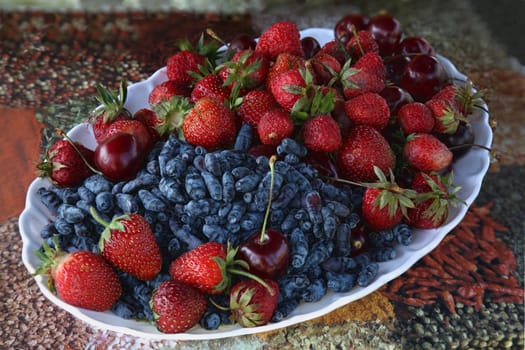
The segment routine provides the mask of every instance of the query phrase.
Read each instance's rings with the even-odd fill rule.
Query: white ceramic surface
[[[328,313],[339,307],[352,302],[356,302],[406,271],[416,262],[435,248],[441,241],[462,219],[479,192],[483,179],[489,167],[490,160],[488,152],[474,147],[454,164],[455,183],[463,188],[458,194],[468,203],[457,208],[451,208],[448,223],[436,230],[415,230],[414,241],[408,246],[400,246],[396,248],[397,255],[395,259],[380,264],[378,276],[367,288],[357,287],[346,293],[329,293],[320,301],[313,303],[303,303],[288,317],[283,321],[255,328],[243,328],[236,325],[222,326],[217,330],[209,331],[197,326],[185,333],[175,334],[163,334],[149,323],[123,319],[109,312],[96,312],[71,306],[63,302],[47,288],[45,279],[40,276],[35,277],[36,282],[44,295],[52,302],[82,320],[96,327],[149,339],[188,340],[199,340],[230,337],[273,330],[303,322]],[[25,208],[18,220],[23,243],[22,259],[29,272],[34,273],[39,262],[34,253],[41,246],[40,230],[52,217],[37,197],[36,192],[41,186],[51,186],[47,180],[37,179],[31,183],[27,193]],[[139,109],[148,106],[147,97],[154,86],[167,79],[165,68],[161,68],[146,80],[129,86],[128,96],[126,107],[133,113]],[[480,109],[476,109],[475,113],[469,117],[475,134],[475,143],[489,147],[492,142],[492,132],[488,122],[489,114]],[[93,150],[95,144],[90,124],[79,124],[68,133],[74,140],[78,140]],[[302,37],[313,36],[322,44],[333,39],[332,29],[312,28],[301,32]],[[466,80],[465,76],[457,71],[450,61],[443,57],[439,57],[450,74],[461,80]]]

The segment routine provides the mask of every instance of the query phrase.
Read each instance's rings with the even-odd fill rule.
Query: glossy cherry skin
[[[247,34],[239,34],[231,41],[229,46],[230,50],[235,51],[233,52],[243,51],[249,49],[254,50],[256,46],[256,43],[253,37]]]
[[[368,17],[366,17],[360,14],[350,14],[341,18],[336,24],[334,28],[334,34],[336,39],[343,43],[348,42],[352,37],[354,32],[366,29],[369,21]]]
[[[398,86],[394,85],[388,85],[379,93],[386,101],[392,115],[396,115],[400,107],[405,104],[413,102],[412,96],[405,90]]]
[[[414,36],[410,37],[405,37],[399,42],[395,48],[394,53],[398,55],[423,54],[434,55],[434,49],[426,39],[422,37],[418,36]]]
[[[393,56],[389,56],[384,59],[385,70],[386,72],[386,76],[389,81],[394,84],[399,84],[402,75],[407,65],[410,61],[410,57],[402,55],[397,55]]]
[[[132,179],[143,165],[144,157],[134,136],[126,133],[118,133],[108,138],[98,145],[94,153],[94,162],[98,170],[102,172],[104,176],[113,181],[122,181]]]
[[[399,85],[411,94],[415,101],[424,102],[431,98],[435,94],[448,82],[449,78],[447,73],[438,59],[434,56],[423,54],[418,54],[420,55],[413,56],[410,61],[406,66],[401,77]]]
[[[301,43],[306,60],[307,59],[309,59],[313,57],[321,48],[320,44],[315,38],[311,37],[306,37],[301,39]]]
[[[451,149],[455,159],[459,158],[468,152],[475,140],[475,136],[470,123],[460,122],[457,129],[455,133],[451,134],[439,134],[437,135],[440,140]]]
[[[249,272],[263,278],[267,278],[276,279],[285,273],[289,263],[290,253],[288,241],[284,235],[279,231],[271,229],[266,229],[262,241],[261,238],[261,232],[257,232],[251,236],[244,242],[239,247],[237,255],[238,258],[247,262],[249,266]]]
[[[367,252],[369,249],[369,243],[368,232],[362,223],[355,228],[351,230],[350,237],[350,257],[354,257],[360,254]]]
[[[367,29],[376,41],[379,47],[379,52],[381,56],[391,55],[393,53],[394,49],[400,40],[402,33],[402,27],[400,22],[393,16],[389,14],[380,14],[370,18]]]

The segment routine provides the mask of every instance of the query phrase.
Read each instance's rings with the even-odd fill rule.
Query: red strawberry
[[[231,90],[235,92],[236,95],[243,95],[249,90],[259,86],[264,83],[267,77],[270,65],[270,61],[262,54],[258,52],[250,50],[244,50],[236,53],[231,60],[224,63],[219,69],[219,75],[222,79],[225,85],[230,87]]]
[[[153,312],[156,325],[159,330],[164,333],[178,333],[187,331],[198,323],[206,310],[207,302],[205,296],[198,290],[191,286],[175,280],[168,280],[161,283],[154,291],[152,295],[150,304]]]
[[[191,90],[189,86],[173,80],[167,80],[155,86],[150,93],[148,97],[148,101],[151,106],[161,102],[170,100],[174,96],[179,96],[190,97],[191,93]]]
[[[356,59],[370,52],[377,54],[379,54],[379,47],[377,43],[372,36],[371,33],[366,30],[362,30],[356,32],[350,39],[346,45],[346,49],[351,55],[355,59]]]
[[[132,119],[125,120],[120,120],[113,122],[110,126],[106,131],[105,135],[101,142],[101,144],[105,140],[116,134],[121,133],[127,133],[133,135],[135,138],[140,152],[146,154],[150,150],[153,145],[153,140],[149,131],[147,127],[143,123],[138,120]]]
[[[344,46],[341,42],[337,41],[333,40],[335,41],[330,41],[323,45],[320,50],[319,53],[325,53],[330,55],[337,59],[341,65],[344,65],[348,60],[348,54],[345,47]]]
[[[357,60],[353,67],[360,70],[364,71],[367,73],[372,74],[378,77],[383,83],[386,79],[386,71],[385,66],[382,60],[381,56],[374,52],[368,52]]]
[[[386,127],[390,118],[390,110],[386,101],[383,97],[376,93],[368,92],[350,99],[345,102],[345,111],[350,121],[355,124],[358,125],[362,124],[371,126],[380,131]]]
[[[462,116],[455,104],[450,102],[447,100],[442,100],[432,99],[424,103],[431,111],[433,115],[435,122],[433,131],[439,133],[451,134],[455,133],[459,125],[460,120],[462,120]]]
[[[142,123],[147,129],[150,135],[152,142],[155,143],[161,139],[161,136],[157,129],[157,125],[161,124],[162,122],[157,116],[157,115],[153,110],[146,108],[142,108],[137,110],[133,116],[133,120],[134,119]]]
[[[278,303],[279,295],[279,285],[274,280],[268,279],[264,279],[266,286],[255,280],[244,280],[237,283],[233,286],[230,292],[230,309],[232,316],[238,324],[244,327],[253,327],[265,325],[270,321]]]
[[[223,102],[228,101],[230,97],[231,92],[229,87],[223,86],[223,81],[218,75],[214,74],[208,74],[196,82],[193,89],[191,93],[191,101],[195,103],[201,98],[205,96],[211,97]]]
[[[295,23],[288,21],[281,21],[274,23],[261,34],[257,43],[255,51],[259,52],[266,56],[271,60],[275,60],[279,54],[284,52],[301,57],[305,57],[301,43],[299,31]]]
[[[351,128],[342,146],[337,155],[338,165],[349,180],[356,181],[374,181],[377,177],[374,170],[375,165],[384,172],[387,172],[395,167],[396,161],[395,155],[387,141],[377,130],[370,126],[366,125],[358,125]]]
[[[184,118],[192,107],[192,105],[187,97],[179,96],[174,96],[170,99],[153,105],[152,108],[156,116],[156,120],[153,125],[161,138],[165,138],[172,133],[178,130],[180,133],[183,124]]]
[[[279,108],[279,104],[275,100],[272,94],[266,90],[252,90],[246,94],[243,98],[241,103],[237,109],[236,112],[242,121],[247,123],[253,127],[256,127],[263,114],[270,110]]]
[[[174,279],[191,285],[206,294],[220,294],[230,286],[230,277],[226,268],[231,265],[235,256],[236,250],[229,250],[225,245],[215,242],[207,242],[181,255],[171,262],[169,272],[170,276]]]
[[[413,208],[414,204],[412,200],[415,196],[415,192],[412,190],[402,189],[395,181],[392,171],[390,173],[390,180],[389,182],[382,171],[376,168],[376,173],[378,177],[378,181],[366,189],[363,196],[361,212],[363,217],[367,223],[369,229],[373,231],[385,230],[391,228],[400,222],[403,217],[407,215],[407,208]]]
[[[370,92],[379,93],[385,88],[385,79],[379,67],[375,67],[374,59],[369,58],[373,56],[364,56],[365,62],[364,60],[360,68],[355,66],[350,66],[350,60],[341,68],[340,80],[345,98],[348,99],[355,97],[364,93]]]
[[[288,111],[291,111],[297,101],[304,96],[307,83],[306,83],[305,79],[299,70],[293,69],[282,73],[271,82],[270,90],[275,99],[282,107]]]
[[[411,102],[413,103],[408,103],[401,106],[397,114],[397,121],[406,136],[413,133],[431,133],[434,127],[434,118],[432,112],[425,104],[418,102]]]
[[[199,73],[199,66],[205,66],[205,56],[190,50],[182,50],[169,57],[166,64],[166,72],[168,79],[180,84],[189,85],[192,83],[194,79],[190,73],[192,72]]]
[[[278,145],[283,139],[291,136],[294,130],[294,125],[289,112],[288,112],[280,108],[266,112],[261,118],[257,126],[257,131],[261,142],[270,145]]]
[[[124,106],[127,96],[127,85],[123,81],[120,85],[118,94],[110,90],[106,89],[101,85],[97,85],[97,90],[99,94],[97,98],[100,103],[100,105],[93,111],[91,116],[92,120],[94,137],[98,143],[102,142],[105,136],[105,134],[110,125],[115,121],[120,120],[130,119],[131,115],[129,111]]]
[[[160,249],[150,226],[144,217],[135,213],[120,216],[112,219],[110,223],[106,222],[100,218],[92,207],[91,213],[97,222],[104,226],[104,230],[101,234],[98,246],[101,253],[110,263],[119,269],[141,280],[148,280],[153,278],[159,273],[162,266],[162,259]]]
[[[452,85],[448,85],[444,87],[437,93],[431,99],[440,99],[448,101],[458,109],[463,116],[471,114],[473,112],[473,108],[477,106],[479,107],[483,103],[481,93],[474,90],[472,83],[473,82],[468,79],[464,86]]]
[[[309,150],[329,152],[334,152],[339,149],[342,143],[341,131],[337,122],[329,115],[318,115],[307,120],[302,127],[302,138],[305,145]]]
[[[300,68],[304,69],[306,66],[306,61],[304,58],[287,53],[280,53],[277,57],[274,63],[269,68],[266,80],[266,87],[269,91],[271,86],[274,79],[281,74],[287,71]]]
[[[416,228],[427,229],[437,228],[444,224],[448,216],[449,206],[463,201],[456,195],[460,188],[453,185],[451,176],[430,175],[422,172],[417,172],[414,176],[411,187],[414,190],[418,193],[419,198],[416,202],[414,208],[407,209],[407,215],[406,222],[410,225]]]
[[[92,172],[85,162],[93,163],[93,152],[77,142],[73,143],[68,140],[59,140],[47,150],[43,161],[37,165],[38,172],[38,176],[43,178],[46,177],[55,185],[61,187],[70,187],[78,185],[86,178],[92,174]]]
[[[182,130],[184,137],[188,143],[197,146],[201,146],[210,149],[215,149],[222,146],[230,145],[235,139],[237,132],[237,122],[234,114],[223,102],[209,96],[205,96],[197,101],[193,108],[187,114],[182,124]]]
[[[324,85],[332,85],[338,77],[341,70],[341,65],[338,60],[334,57],[327,53],[322,52],[318,52],[313,58],[309,60],[313,70],[314,74],[314,79],[317,84]]]
[[[66,253],[60,250],[58,246],[58,239],[55,242],[55,249],[52,248],[44,241],[42,250],[37,251],[37,256],[42,260],[42,264],[37,269],[36,274],[47,275],[49,288],[56,291],[59,298],[71,305],[96,311],[108,311],[121,295],[122,288],[120,282],[116,273],[106,260],[100,255],[89,251],[77,251],[70,253]]]
[[[409,136],[403,150],[403,155],[410,165],[416,169],[425,172],[439,171],[444,169],[451,164],[453,155],[446,145],[439,140],[434,135],[425,133],[417,133]]]

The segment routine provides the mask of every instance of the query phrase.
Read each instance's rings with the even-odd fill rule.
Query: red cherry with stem
[[[389,14],[379,14],[370,18],[367,29],[379,46],[379,52],[381,56],[387,56],[392,54],[402,35],[402,27],[400,22],[393,16]]]
[[[144,159],[144,155],[140,150],[138,143],[133,135],[125,133],[118,133],[108,138],[98,145],[94,153],[94,162],[96,166],[104,176],[113,181],[120,181],[132,179],[143,165]]]
[[[311,37],[306,37],[301,39],[301,43],[303,50],[306,59],[309,59],[313,57],[321,48],[320,44],[315,38]]]
[[[431,98],[435,94],[440,91],[443,86],[448,83],[449,79],[447,72],[437,58],[434,56],[423,54],[419,54],[412,57],[406,66],[401,77],[399,85],[411,94],[415,101],[424,102]]]
[[[342,43],[346,43],[353,37],[353,33],[362,30],[366,29],[369,21],[368,17],[366,17],[360,14],[350,14],[341,18],[336,24],[334,28],[334,34],[336,39]]]
[[[394,85],[388,85],[379,93],[386,101],[392,115],[396,115],[400,107],[405,104],[413,102],[412,96],[405,90],[398,86]]]
[[[262,278],[268,278],[275,279],[282,275],[288,268],[290,252],[287,238],[279,231],[272,229],[266,229],[267,222],[270,212],[274,182],[274,165],[276,158],[274,154],[269,161],[271,176],[269,194],[269,198],[261,231],[254,234],[239,246],[237,257],[247,263],[249,267],[249,272]]]
[[[434,49],[426,39],[420,36],[413,36],[411,37],[406,37],[401,40],[395,48],[394,53],[398,55],[423,54],[434,55]]]

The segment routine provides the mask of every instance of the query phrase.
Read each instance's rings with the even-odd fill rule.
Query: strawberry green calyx
[[[41,261],[33,275],[39,275],[46,276],[48,279],[47,283],[48,287],[51,291],[55,292],[54,279],[53,274],[63,257],[67,255],[65,252],[60,249],[59,241],[57,235],[52,237],[54,248],[53,248],[45,241],[43,241],[42,248],[36,251],[35,254]]]
[[[292,85],[286,86],[285,89],[287,92],[301,96],[294,104],[291,111],[291,115],[295,125],[299,126],[303,124],[305,120],[315,115],[328,114],[335,108],[336,95],[335,90],[330,89],[326,90],[323,86],[318,86],[313,83],[313,77],[309,69],[299,69],[299,71],[303,77],[305,83],[304,87]]]
[[[230,304],[230,308],[236,315],[237,322],[243,327],[254,327],[262,325],[266,323],[264,319],[264,315],[259,312],[258,313],[259,305],[251,303],[256,291],[254,287],[242,290],[237,290],[233,292],[230,298],[231,302]]]
[[[103,114],[104,122],[106,123],[114,119],[122,113],[128,113],[124,106],[127,98],[127,84],[125,81],[121,81],[119,88],[118,93],[105,88],[101,84],[97,84],[96,88],[99,95],[96,99],[101,103],[93,112],[93,116],[99,116]]]
[[[400,187],[395,181],[395,178],[392,170],[390,170],[390,180],[388,180],[386,176],[379,167],[374,166],[374,171],[378,178],[378,182],[363,184],[367,187],[380,189],[381,191],[374,201],[375,206],[380,209],[387,208],[389,216],[393,218],[399,207],[404,217],[407,217],[407,208],[413,208],[415,205],[413,201],[417,196],[417,192],[413,190]]]
[[[435,223],[440,222],[444,218],[448,218],[448,213],[449,205],[456,206],[460,203],[466,204],[464,200],[456,194],[461,190],[461,186],[456,186],[453,182],[453,174],[451,173],[448,175],[444,176],[437,174],[427,175],[429,174],[423,174],[426,182],[430,188],[430,191],[422,193],[418,193],[416,199],[415,198],[416,203],[422,202],[427,200],[431,200],[431,204],[428,206],[423,214],[423,217],[430,219]],[[435,176],[438,182],[431,177]],[[442,186],[437,183],[440,182]]]
[[[212,37],[214,40],[207,42],[204,41],[204,33],[201,33],[196,45],[192,45],[192,43],[187,39],[180,40],[177,44],[178,49],[182,51],[185,50],[194,52],[207,58],[210,62],[214,63],[218,60],[220,56],[219,50],[219,43],[213,35]]]
[[[157,131],[161,137],[167,136],[175,131],[180,131],[185,117],[188,113],[192,106],[191,102],[186,98],[182,96],[174,96],[170,99],[154,105],[152,108],[161,122],[155,126]]]
[[[470,79],[465,82],[465,86],[461,87],[457,85],[453,85],[456,91],[455,100],[458,102],[460,110],[466,115],[468,115],[472,113],[474,107],[487,111],[482,105],[483,104],[482,97],[482,93],[479,91],[475,91],[473,85],[472,81]]]
[[[95,209],[96,208],[90,207],[90,213],[97,222],[101,224],[105,228],[101,234],[100,239],[98,245],[99,252],[103,252],[106,241],[107,243],[111,238],[111,232],[114,230],[118,231],[123,232],[125,231],[125,227],[121,220],[129,219],[129,215],[123,215],[115,218],[109,223],[103,220],[98,214]]]

